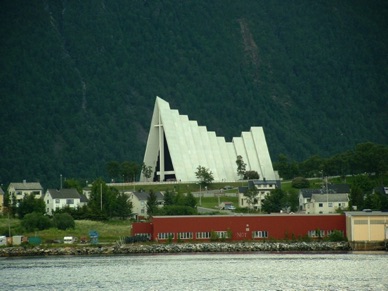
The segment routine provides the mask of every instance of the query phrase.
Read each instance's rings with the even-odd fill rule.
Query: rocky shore
[[[351,250],[350,245],[346,242],[245,242],[237,243],[215,242],[209,243],[192,243],[170,244],[156,244],[152,243],[146,244],[119,244],[111,246],[82,246],[60,247],[55,248],[38,246],[34,247],[12,247],[0,248],[0,257],[42,256],[87,255],[115,255],[138,254],[152,254],[175,253],[222,253],[255,252],[346,252]]]

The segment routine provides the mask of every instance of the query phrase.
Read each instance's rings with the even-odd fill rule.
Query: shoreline
[[[348,242],[240,242],[236,243],[222,242],[207,242],[205,243],[180,243],[162,244],[158,243],[140,244],[120,244],[105,246],[86,246],[50,247],[37,246],[33,247],[24,247],[24,246],[0,248],[0,257],[18,257],[41,256],[77,256],[100,255],[119,255],[164,254],[203,253],[241,253],[264,252],[291,253],[303,252],[328,253],[348,252],[353,250]]]

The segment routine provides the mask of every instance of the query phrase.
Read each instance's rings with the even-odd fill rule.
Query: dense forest
[[[81,1],[51,0],[32,1],[6,0],[0,2],[0,141],[0,184],[24,180],[41,182],[46,187],[57,186],[60,175],[92,181],[98,177],[107,177],[106,164],[110,161],[129,161],[142,162],[155,99],[157,95],[169,102],[171,106],[228,140],[253,126],[263,126],[273,161],[280,156],[299,161],[318,155],[323,157],[347,151],[364,142],[388,144],[388,2],[383,0],[272,1],[188,0]]]

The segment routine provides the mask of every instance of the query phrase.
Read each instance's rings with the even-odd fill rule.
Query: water
[[[388,253],[314,254],[205,254],[196,254],[121,256],[18,258],[12,258],[0,259],[0,290],[95,290],[99,289],[108,290],[388,290]]]

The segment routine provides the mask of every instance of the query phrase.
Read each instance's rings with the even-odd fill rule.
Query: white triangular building
[[[278,175],[273,169],[263,129],[262,127],[251,127],[250,132],[242,132],[241,137],[234,137],[231,142],[226,142],[224,137],[218,137],[214,131],[208,131],[206,126],[199,126],[197,121],[189,120],[187,115],[180,115],[178,110],[170,109],[169,103],[157,96],[155,104],[143,162],[147,166],[151,166],[153,178],[147,179],[142,173],[139,181],[170,181],[193,182],[198,180],[195,175],[198,166],[205,167],[213,173],[214,181],[235,181],[240,178],[237,173],[237,156],[241,155],[246,165],[246,170],[253,170],[259,173],[260,179],[273,180],[279,180]]]

